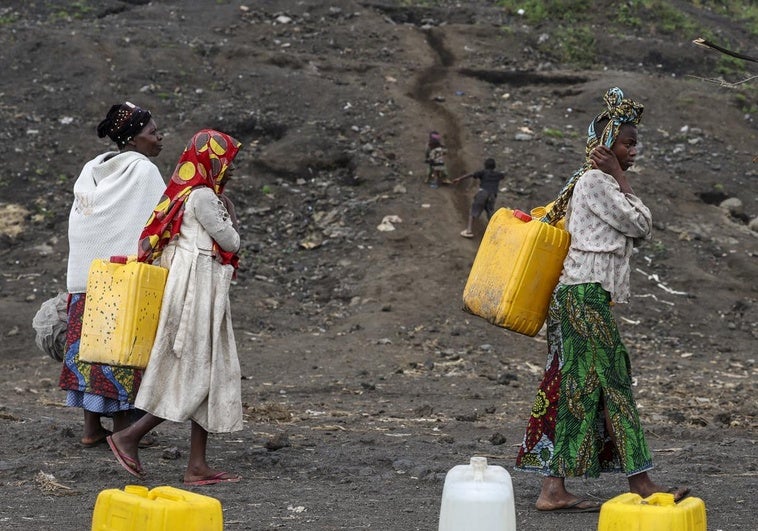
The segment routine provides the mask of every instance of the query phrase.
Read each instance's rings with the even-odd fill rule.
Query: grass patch
[[[557,14],[561,13],[560,20],[564,23],[571,23],[579,21],[583,19],[582,15],[592,8],[592,3],[580,0],[499,0],[498,5],[504,8],[508,14],[521,16],[527,23],[535,25],[558,18]]]
[[[83,19],[92,14],[95,8],[90,5],[85,1],[75,1],[66,4],[66,7],[59,9],[52,14],[52,18],[65,20],[70,19]]]
[[[11,24],[19,20],[20,16],[19,13],[10,8],[0,9],[0,26],[4,25]]]

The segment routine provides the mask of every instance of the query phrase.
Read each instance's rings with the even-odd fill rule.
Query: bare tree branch
[[[719,86],[727,88],[737,88],[737,86],[741,84],[746,83],[755,79],[758,79],[758,75],[754,75],[740,81],[734,82],[728,82],[721,78],[705,78],[697,76],[689,76],[697,79],[707,82],[719,85]]]
[[[744,60],[758,63],[758,58],[753,57],[729,50],[709,41],[702,38],[698,38],[693,40],[693,44],[699,46],[716,50],[724,54],[740,59]]]

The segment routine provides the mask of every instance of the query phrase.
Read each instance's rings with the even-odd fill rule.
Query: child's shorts
[[[487,212],[488,218],[491,218],[494,213],[496,199],[497,195],[480,188],[474,197],[471,208],[471,217],[478,218],[484,210]]]

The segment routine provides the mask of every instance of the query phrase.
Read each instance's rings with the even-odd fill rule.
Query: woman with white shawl
[[[79,347],[89,268],[94,258],[106,259],[116,255],[136,255],[140,234],[155,205],[166,187],[157,166],[149,160],[162,152],[162,137],[149,111],[126,102],[111,107],[106,117],[97,127],[98,136],[102,138],[107,136],[116,143],[118,150],[105,152],[86,163],[74,185],[74,201],[70,212],[68,233],[69,247],[67,274],[67,289],[69,293],[68,326],[64,359],[59,384],[67,393],[67,406],[83,408],[84,414],[84,432],[80,443],[87,447],[103,444],[110,433],[101,423],[102,416],[113,418],[113,432],[126,428],[130,423],[132,409],[141,377],[141,370],[83,362],[79,358]]]

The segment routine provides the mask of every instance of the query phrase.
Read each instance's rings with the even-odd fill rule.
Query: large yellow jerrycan
[[[558,281],[570,243],[570,236],[567,231],[533,218],[523,211],[500,208],[490,220],[474,260],[463,294],[464,310],[481,317],[494,324],[532,337],[539,332],[546,318],[551,295]]]
[[[92,263],[89,270],[79,352],[79,359],[87,362],[139,368],[146,368],[156,334],[168,269],[144,263],[125,257],[111,257],[110,260],[95,259]]]
[[[223,531],[223,516],[221,504],[217,499],[168,486],[160,486],[150,490],[146,487],[138,485],[126,485],[124,490],[114,489],[103,490],[98,495],[94,509],[91,531]]]
[[[609,500],[602,505],[598,523],[598,531],[706,531],[706,512],[704,503],[700,498],[688,497],[675,504],[673,493],[656,493],[646,498],[632,493],[625,493]]]

